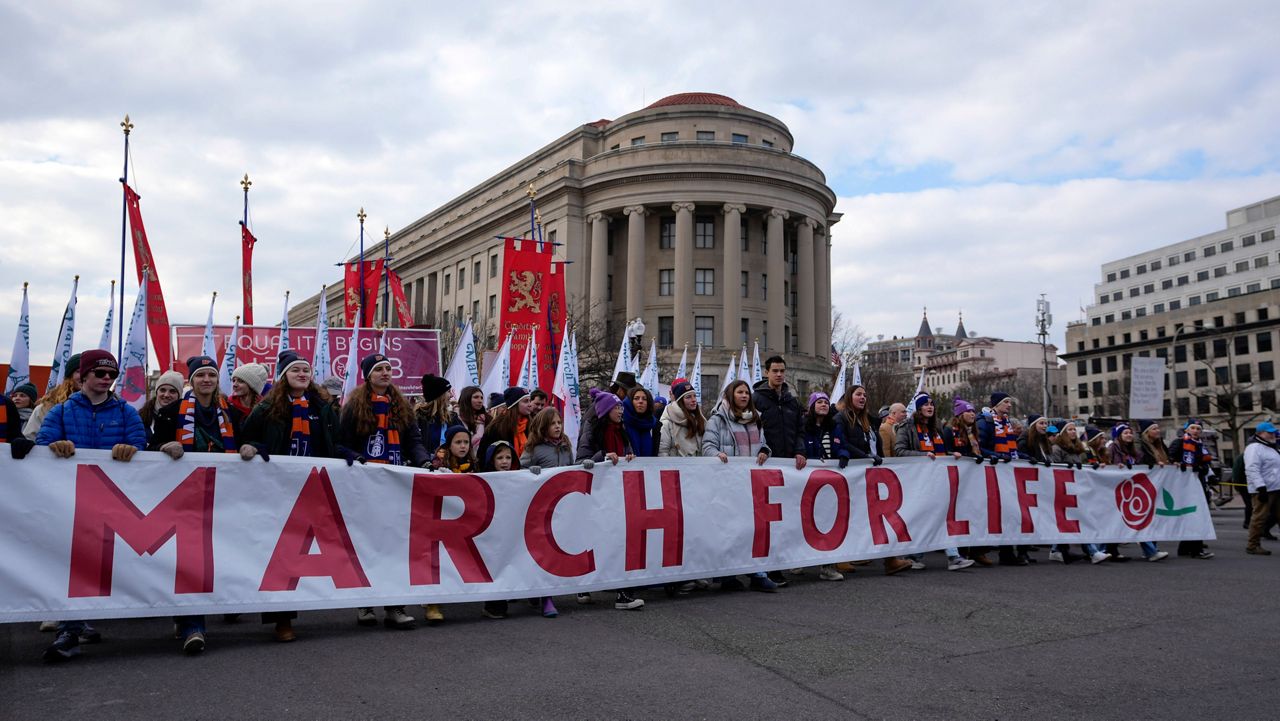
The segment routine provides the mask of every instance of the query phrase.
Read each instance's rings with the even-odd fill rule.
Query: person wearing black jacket
[[[774,451],[775,457],[790,455],[794,457],[796,470],[803,469],[806,464],[803,424],[804,409],[786,382],[786,365],[783,357],[774,355],[765,362],[765,378],[753,386],[753,401],[761,417],[761,423],[765,436],[766,444]]]

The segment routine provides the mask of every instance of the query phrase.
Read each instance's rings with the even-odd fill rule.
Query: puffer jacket
[[[760,422],[769,446],[775,453],[793,456],[805,456],[805,444],[802,429],[802,421],[805,410],[793,394],[790,386],[784,383],[780,391],[773,391],[766,378],[753,386],[753,400],[760,417]]]
[[[544,469],[574,465],[574,454],[572,446],[562,437],[559,443],[545,441],[534,446],[527,446],[519,460],[520,467],[525,468],[536,465]]]
[[[744,456],[755,457],[760,451],[772,456],[771,449],[765,441],[762,429],[756,424],[745,425],[735,420],[725,406],[721,405],[708,420],[706,431],[702,440],[702,455],[715,457],[722,452],[729,456]]]
[[[659,447],[658,456],[663,457],[696,457],[702,455],[702,437],[689,437],[688,418],[686,410],[674,403],[666,407],[661,422]]]
[[[137,411],[112,392],[103,403],[95,406],[80,392],[75,392],[65,402],[52,408],[42,422],[36,440],[37,445],[47,446],[56,441],[69,440],[78,448],[86,449],[109,450],[118,444],[129,444],[140,450],[145,450],[147,442],[146,430]]]

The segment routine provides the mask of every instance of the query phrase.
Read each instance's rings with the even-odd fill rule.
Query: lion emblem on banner
[[[535,312],[539,310],[538,302],[542,294],[542,285],[541,274],[526,270],[524,271],[512,271],[509,275],[510,280],[507,288],[509,299],[508,312],[515,313],[527,309]]]

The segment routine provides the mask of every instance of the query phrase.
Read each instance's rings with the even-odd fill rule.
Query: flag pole
[[[246,284],[248,287],[248,293],[243,293],[242,306],[242,314],[248,324],[252,325],[252,295],[251,260],[249,266],[244,271],[245,275],[242,279],[242,289]],[[248,232],[248,196],[252,182],[246,172],[240,182],[243,189],[244,200],[243,205],[243,212],[241,224],[244,230]]]
[[[361,325],[363,321],[362,315],[364,302],[367,298],[366,293],[366,285],[364,269],[364,225],[367,215],[362,206],[357,215],[360,227],[359,244],[359,271],[361,304],[361,314],[357,319],[357,326]]]
[[[134,125],[127,114],[120,123],[124,137],[124,157],[123,172],[120,181],[122,185],[122,211],[121,236],[120,275],[119,279],[120,307],[124,308],[124,300],[125,272],[127,248],[127,194],[124,190],[128,177],[129,139]],[[118,331],[117,350],[116,358],[120,358],[123,352],[123,340],[124,326],[122,322]]]
[[[382,322],[385,329],[389,324],[389,245],[390,239],[389,226],[384,226],[384,266],[383,315]]]

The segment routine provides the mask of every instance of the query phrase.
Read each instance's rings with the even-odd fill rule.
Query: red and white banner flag
[[[787,459],[756,466],[749,459],[641,459],[628,463],[488,474],[459,474],[278,456],[269,463],[220,454],[189,454],[177,462],[159,453],[141,452],[129,463],[111,461],[108,452],[78,450],[74,459],[58,459],[41,447],[20,462],[0,453],[0,478],[7,479],[0,523],[0,622],[69,618],[137,617],[457,602],[546,596],[648,585],[970,546],[1213,539],[1215,531],[1196,475],[1174,469],[1081,471],[1016,464],[993,466],[897,458],[877,468],[858,461],[843,470],[821,463],[797,472]]]
[[[138,283],[143,283],[144,268],[150,270],[146,277],[147,297],[147,324],[154,352],[157,357],[159,367],[163,372],[173,368],[173,356],[170,341],[170,329],[164,297],[155,260],[151,252],[140,210],[140,198],[129,185],[124,184],[129,224],[132,239]]]

